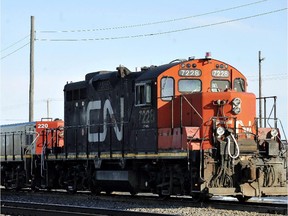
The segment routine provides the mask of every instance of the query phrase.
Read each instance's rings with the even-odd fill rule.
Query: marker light
[[[236,115],[240,113],[241,111],[241,99],[239,98],[234,98],[232,101],[232,110]]]
[[[235,106],[239,106],[241,103],[241,99],[239,98],[234,98],[232,102]]]
[[[205,58],[207,59],[211,59],[212,57],[211,56],[211,52],[206,52]]]
[[[224,128],[220,126],[220,128],[219,126],[216,130],[216,132],[218,136],[222,136],[225,132],[225,129]]]
[[[272,129],[270,132],[270,133],[272,137],[276,137],[278,134],[278,133],[277,129]]]
[[[239,107],[235,107],[234,106],[233,111],[235,114],[239,114],[241,110]]]

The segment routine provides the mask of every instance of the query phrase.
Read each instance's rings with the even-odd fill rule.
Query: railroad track
[[[19,215],[26,216],[24,215],[35,216],[43,215],[48,216],[56,216],[54,215],[61,216],[92,216],[96,215],[107,216],[146,216],[150,215],[153,216],[170,216],[167,214],[150,213],[142,212],[136,212],[123,210],[119,210],[99,208],[94,208],[74,206],[62,205],[49,204],[37,203],[24,202],[10,201],[1,201],[1,214],[8,215]]]
[[[160,212],[165,212],[165,208],[168,208],[172,206],[175,208],[188,208],[209,209],[213,209],[237,211],[243,211],[248,212],[280,214],[287,215],[287,203],[248,202],[244,204],[237,201],[213,199],[206,202],[193,202],[191,198],[187,197],[173,197],[165,199],[162,199],[157,196],[149,195],[141,195],[133,196],[120,193],[118,194],[94,196],[87,192],[79,193],[73,195],[60,191],[51,191],[53,192],[42,191],[35,193],[28,191],[13,192],[4,190],[2,190],[1,196],[2,204],[7,197],[9,201],[9,196],[15,196],[24,202],[29,201],[33,202],[52,203],[62,203],[62,201],[71,199],[69,205],[77,205],[77,209],[83,208],[81,212],[92,211],[90,207],[88,208],[85,206],[93,206],[94,211],[99,206],[103,206],[103,203],[108,203],[111,207],[113,203],[117,208],[130,209],[134,209],[135,211],[139,208],[149,211],[150,216],[152,214],[151,209],[156,207],[163,210]],[[125,215],[126,210],[121,214],[122,209],[117,210],[119,214],[114,213],[115,209],[110,212],[114,214],[102,213],[100,212],[104,209],[99,209],[99,214],[106,215]],[[140,215],[139,210],[135,215]],[[144,211],[143,215],[148,215]],[[51,205],[54,207],[57,205],[53,204]],[[57,216],[59,212],[57,208]],[[131,212],[129,212],[131,216]]]

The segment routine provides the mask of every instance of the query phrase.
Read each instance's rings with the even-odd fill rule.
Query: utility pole
[[[49,118],[49,105],[50,99],[48,97],[47,102],[47,118]]]
[[[31,16],[31,24],[30,41],[30,76],[29,93],[29,122],[35,121],[34,120],[34,42],[35,38],[34,23],[34,16]]]
[[[261,67],[261,62],[266,58],[261,58],[261,51],[259,51],[259,115],[260,127],[262,127],[262,82]]]

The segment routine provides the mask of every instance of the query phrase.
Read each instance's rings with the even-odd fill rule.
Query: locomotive
[[[206,55],[206,58],[184,60],[178,59],[164,65],[144,67],[139,71],[133,72],[121,65],[114,71],[100,71],[86,74],[84,81],[67,83],[64,88],[64,122],[44,128],[34,140],[25,149],[32,149],[39,142],[39,151],[28,151],[21,147],[18,160],[15,152],[1,151],[1,184],[7,188],[18,189],[28,187],[35,189],[65,189],[73,194],[78,190],[87,190],[97,194],[101,192],[126,191],[133,195],[142,192],[152,192],[160,196],[181,195],[189,195],[197,199],[209,198],[214,195],[232,196],[243,202],[253,196],[287,196],[287,165],[286,140],[281,140],[277,117],[260,119],[256,117],[256,98],[254,94],[247,92],[247,79],[240,71],[228,64]],[[2,131],[1,136],[2,149],[12,144],[6,140],[7,134]],[[271,121],[275,124],[261,128],[261,122]]]

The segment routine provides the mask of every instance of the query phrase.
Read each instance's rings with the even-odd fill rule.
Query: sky
[[[8,124],[28,121],[29,117],[28,105],[29,101],[29,50],[30,17],[35,16],[35,29],[36,33],[34,67],[35,73],[34,120],[39,120],[44,117],[63,118],[64,108],[63,89],[65,84],[71,81],[75,82],[84,80],[86,73],[102,70],[109,70],[113,71],[121,64],[134,71],[136,67],[165,64],[175,59],[192,57],[203,58],[206,52],[211,52],[213,58],[226,62],[238,69],[248,78],[248,90],[258,96],[258,51],[265,58],[262,62],[262,96],[277,96],[277,115],[281,119],[287,135],[288,131],[287,98],[288,93],[287,86],[288,82],[287,65],[287,0],[232,0],[204,1],[182,0],[173,1],[159,0],[134,1],[130,0],[61,0],[38,1],[34,0],[1,0],[1,65],[0,124]]]

